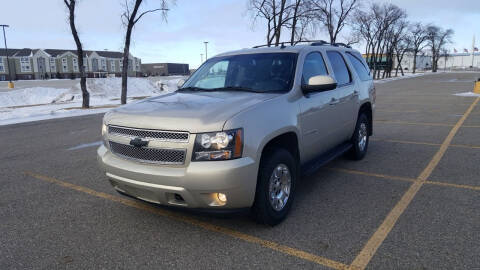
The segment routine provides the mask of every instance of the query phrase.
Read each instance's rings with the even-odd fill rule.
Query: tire
[[[258,223],[273,226],[278,224],[285,219],[292,205],[295,194],[295,188],[297,180],[297,163],[290,152],[281,148],[276,148],[267,151],[262,157],[258,176],[255,199],[252,209],[253,217]],[[272,193],[277,195],[276,199],[269,200]],[[274,170],[278,170],[276,175],[281,177],[274,177]],[[288,196],[284,204],[284,196]],[[275,183],[281,183],[276,185]],[[287,180],[289,177],[290,181]],[[289,192],[284,191],[289,190]]]
[[[367,152],[369,143],[369,136],[368,131],[371,124],[366,114],[365,113],[361,113],[358,118],[355,129],[354,133],[353,133],[351,141],[353,145],[349,153],[349,157],[354,160],[360,160],[364,158]]]

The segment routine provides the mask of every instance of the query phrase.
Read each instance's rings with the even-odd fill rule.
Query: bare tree
[[[282,31],[290,22],[292,15],[295,11],[295,6],[297,6],[296,12],[299,12],[301,3],[304,1],[296,1],[295,4],[291,5],[285,0],[249,0],[249,4],[248,9],[252,13],[255,23],[257,19],[265,19],[267,26],[266,37],[267,45],[273,45],[278,46],[280,42]],[[298,23],[297,19],[294,23]]]
[[[146,14],[161,11],[164,19],[166,20],[166,12],[168,11],[167,4],[167,0],[160,0],[159,8],[151,9],[139,12],[141,5],[142,7],[143,0],[125,0],[124,9],[125,9],[121,16],[122,17],[122,21],[126,29],[124,50],[123,54],[122,81],[121,104],[126,104],[127,96],[127,82],[129,66],[129,57],[130,51],[131,35],[134,27],[137,22]]]
[[[416,73],[416,64],[417,56],[421,50],[422,51],[425,48],[427,39],[427,35],[426,26],[425,26],[420,23],[414,23],[410,28],[412,47],[411,49],[413,57],[413,64],[412,73]]]
[[[446,71],[447,63],[447,59],[449,58],[449,54],[448,49],[445,48],[441,49],[441,55],[439,55],[444,57],[444,71]]]
[[[344,28],[350,15],[354,13],[359,7],[359,0],[311,0],[312,6],[315,12],[315,19],[321,24],[325,27],[329,35],[330,41],[331,43],[335,43],[337,39],[338,35]]]
[[[396,69],[395,76],[398,76],[398,71],[400,70],[401,71],[401,75],[404,76],[403,68],[401,64],[405,54],[411,51],[412,45],[412,41],[411,36],[407,33],[405,33],[400,39],[398,42],[395,47],[395,51],[397,63]]]
[[[85,69],[83,61],[84,57],[83,56],[84,54],[81,42],[78,35],[75,24],[75,14],[76,0],[63,0],[69,12],[69,22],[71,30],[74,40],[76,44],[77,50],[78,63],[80,72],[80,84],[82,95],[82,108],[89,108],[89,93],[86,86],[86,76]]]
[[[311,1],[307,0],[295,0],[292,5],[290,5],[286,8],[290,8],[291,20],[286,22],[286,27],[290,29],[290,44],[294,45],[303,40],[308,30],[313,30],[311,28],[313,17]]]
[[[404,42],[406,38],[406,31],[408,27],[408,21],[404,18],[398,20],[392,25],[388,53],[389,62],[391,63],[390,69],[388,71],[388,76],[391,77],[391,72],[393,68],[394,56],[397,63],[396,72],[395,76],[399,75],[398,74],[398,70],[401,65],[401,61],[406,50]],[[404,16],[406,18],[406,12]],[[403,70],[402,73],[403,76]]]
[[[440,57],[441,52],[445,49],[445,44],[451,43],[451,39],[453,35],[454,31],[452,29],[448,29],[444,30],[437,26],[428,26],[427,29],[427,34],[428,46],[430,47],[432,55],[432,72],[437,72],[438,65],[438,61]]]
[[[395,43],[395,38],[398,34],[395,26],[397,25],[399,21],[405,19],[406,15],[405,11],[395,5],[386,3],[380,4],[373,3],[365,10],[360,10],[355,13],[352,23],[352,27],[353,33],[363,38],[366,43],[366,57],[372,72],[373,78],[379,78],[381,69],[384,71],[383,76],[390,76],[393,63],[393,50]]]

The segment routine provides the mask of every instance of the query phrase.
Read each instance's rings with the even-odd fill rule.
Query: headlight
[[[102,125],[101,135],[102,133],[102,139],[104,146],[108,148],[107,137],[108,130],[108,126],[104,123]]]
[[[107,125],[104,123],[103,122],[102,127],[101,134],[103,138],[107,133]]]
[[[242,157],[243,145],[243,129],[236,129],[227,131],[196,134],[194,149],[192,157],[192,161],[226,160],[238,158]]]

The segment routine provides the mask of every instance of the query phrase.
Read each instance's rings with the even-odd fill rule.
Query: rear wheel
[[[278,148],[267,151],[263,156],[259,171],[255,200],[252,210],[255,220],[259,223],[265,224],[273,226],[281,222],[287,215],[291,207],[294,198],[295,190],[295,186],[297,178],[297,168],[296,163],[291,153],[282,148]]]
[[[365,113],[361,113],[358,118],[355,130],[353,135],[351,141],[353,145],[349,153],[351,158],[355,160],[359,160],[363,159],[367,152],[368,147],[369,143],[369,136],[368,131],[370,127],[369,125],[371,124],[366,114]]]

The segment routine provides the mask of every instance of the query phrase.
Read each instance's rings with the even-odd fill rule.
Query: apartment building
[[[0,48],[0,81],[9,80],[11,75],[13,80],[45,79],[56,78],[63,78],[67,79],[80,77],[80,72],[76,50],[50,49],[33,49],[25,48],[23,49],[8,49],[8,52]],[[123,53],[114,51],[84,51],[84,66],[88,77],[92,77],[121,76],[123,64]],[[129,54],[129,63],[128,76],[136,77],[141,75],[141,60]],[[9,62],[7,65],[6,54],[8,54]]]

